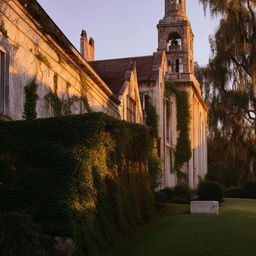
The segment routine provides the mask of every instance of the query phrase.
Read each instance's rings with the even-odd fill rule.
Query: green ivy
[[[146,109],[146,115],[147,115],[146,119],[146,123],[149,127],[153,129],[154,134],[154,138],[155,136],[157,139],[158,133],[158,117],[155,106],[153,104],[151,99],[149,99],[147,108]]]
[[[52,109],[53,111],[53,115],[54,117],[58,117],[62,115],[62,103],[57,94],[51,91],[45,96],[45,99],[48,103]]]
[[[144,126],[117,120],[102,113],[92,113],[90,114],[35,120],[31,122],[19,121],[0,124],[0,209],[4,212],[26,213],[40,228],[40,232],[53,238],[58,237],[71,238],[75,243],[77,256],[85,255],[90,256],[100,248],[113,244],[118,237],[126,236],[136,227],[149,221],[154,216],[154,198],[151,187],[147,164],[151,150],[151,140],[148,129]]]
[[[190,129],[190,112],[189,97],[188,92],[177,89],[174,83],[169,82],[165,82],[165,96],[168,97],[175,93],[177,105],[177,130],[179,134],[175,151],[175,169],[177,173],[178,177],[183,178],[184,174],[181,170],[184,164],[189,161],[192,155],[191,145],[189,133]]]
[[[51,68],[51,65],[48,59],[45,55],[40,52],[38,52],[35,56],[39,61],[43,63],[49,68]]]
[[[8,33],[5,27],[5,25],[4,21],[1,21],[0,26],[0,31],[7,39],[8,37]]]
[[[175,169],[174,165],[173,160],[175,157],[175,149],[173,148],[169,148],[170,163],[170,171],[172,174],[175,173]]]
[[[55,117],[72,115],[72,110],[71,108],[74,103],[79,102],[84,105],[85,110],[86,108],[87,113],[92,113],[92,111],[89,105],[88,101],[87,96],[68,96],[68,98],[64,100],[62,100],[60,99],[57,94],[51,91],[45,96],[45,100],[47,101],[49,105],[53,110],[53,116]],[[81,112],[83,112],[82,110],[81,108]]]
[[[36,105],[38,98],[37,92],[38,84],[36,83],[36,79],[34,78],[29,84],[24,87],[25,96],[24,109],[23,116],[25,119],[26,120],[33,120],[37,118]]]
[[[92,113],[92,109],[91,109],[88,101],[88,97],[86,95],[82,95],[80,98],[80,99],[84,105],[85,109],[86,109],[87,113]]]
[[[72,114],[72,110],[71,108],[74,103],[80,101],[79,97],[75,96],[71,96],[73,97],[69,97],[65,100],[63,100],[61,101],[62,107],[61,105],[62,109],[62,112],[64,116],[67,116]]]
[[[54,90],[53,90],[55,94],[57,94],[58,88],[58,75],[55,71],[53,78],[53,80]]]

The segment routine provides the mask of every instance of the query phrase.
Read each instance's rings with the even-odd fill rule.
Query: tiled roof
[[[104,81],[108,85],[115,95],[119,95],[119,93],[124,85],[126,72],[132,69],[134,64],[136,64],[137,76],[139,82],[144,81],[152,81],[152,72],[153,68],[154,56],[152,55],[150,56],[134,57],[118,59],[113,59],[96,61],[88,62],[92,67]]]

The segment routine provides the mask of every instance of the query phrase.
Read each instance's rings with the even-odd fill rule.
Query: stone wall
[[[37,103],[36,110],[38,118],[48,117],[53,115],[53,111],[50,106],[45,97],[50,92],[56,93],[62,102],[75,99],[70,108],[72,114],[78,114],[86,112],[83,102],[78,100],[82,96],[87,97],[92,110],[105,112],[113,116],[118,117],[118,101],[114,96],[107,86],[82,57],[42,9],[35,1],[31,1],[30,6],[21,4],[22,1],[11,1],[3,0],[0,7],[3,24],[7,32],[7,36],[0,32],[0,51],[5,52],[8,59],[8,68],[9,72],[8,87],[5,93],[8,95],[8,100],[6,100],[4,114],[10,117],[14,120],[22,119],[24,110],[24,87],[34,79],[38,85],[37,93],[39,97]],[[51,35],[51,31],[44,31],[40,22],[40,15],[48,20],[43,20],[43,22],[48,24],[47,29],[51,29],[58,32],[62,44]],[[29,11],[33,8],[36,10],[38,19],[33,18]]]

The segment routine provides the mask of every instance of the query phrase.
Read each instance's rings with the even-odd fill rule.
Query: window
[[[6,80],[7,82],[6,75],[7,75],[6,55],[3,51],[0,50],[0,113],[4,114],[5,100],[5,94]]]
[[[136,101],[129,96],[127,96],[127,121],[134,122],[135,124],[136,120]]]
[[[180,60],[178,59],[176,59],[175,70],[176,73],[179,73],[180,71]]]
[[[183,73],[183,68],[182,59],[180,58],[181,59],[176,59],[175,64],[175,72],[178,73]]]
[[[140,95],[140,99],[142,108],[142,110],[147,110],[149,102],[149,95],[145,94],[141,94],[143,95]]]

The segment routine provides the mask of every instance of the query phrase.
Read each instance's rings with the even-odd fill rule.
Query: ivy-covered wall
[[[129,234],[136,226],[149,221],[154,214],[154,198],[151,187],[147,164],[152,145],[149,133],[146,127],[117,120],[102,113],[93,113],[83,115],[26,121],[0,123],[0,212],[18,212],[32,217],[33,222],[39,225],[42,233],[54,237],[69,237],[75,242],[77,256],[93,255],[98,248],[104,248],[115,241],[119,237]]]
[[[192,155],[191,143],[190,138],[190,127],[191,117],[189,100],[189,96],[187,92],[177,89],[174,83],[169,82],[165,82],[165,95],[168,99],[174,93],[176,97],[177,107],[177,130],[179,134],[177,141],[176,149],[170,151],[170,154],[174,154],[175,157],[174,170],[177,174],[179,181],[186,181],[187,183],[188,177],[182,172],[182,168],[185,163],[189,161]]]

